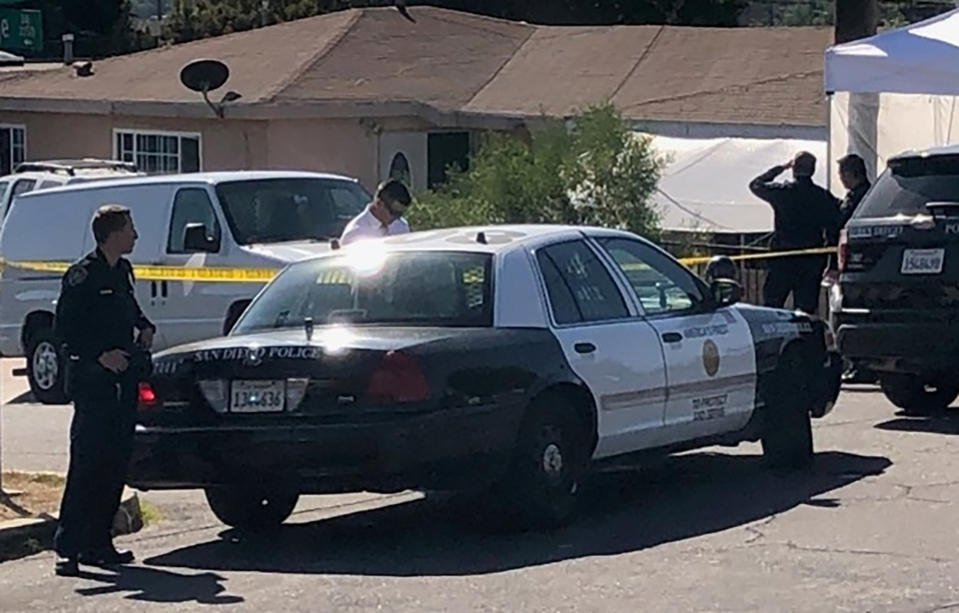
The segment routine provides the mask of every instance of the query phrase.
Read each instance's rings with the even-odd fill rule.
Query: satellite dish
[[[224,105],[242,98],[240,94],[234,91],[228,91],[218,103],[212,102],[209,98],[208,93],[223,86],[229,78],[229,69],[223,62],[212,59],[202,59],[191,62],[182,68],[180,74],[181,83],[190,90],[201,93],[205,102],[219,118],[224,118]]]
[[[223,86],[229,78],[229,68],[222,62],[211,59],[195,60],[183,67],[180,73],[181,83],[190,90],[203,93],[215,90]]]

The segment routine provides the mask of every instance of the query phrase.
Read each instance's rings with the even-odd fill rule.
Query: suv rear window
[[[924,208],[927,203],[936,201],[959,202],[959,156],[948,155],[923,158],[907,158],[890,162],[889,167],[878,179],[856,211],[854,218],[868,218],[893,216],[898,214],[911,215],[928,212]]]

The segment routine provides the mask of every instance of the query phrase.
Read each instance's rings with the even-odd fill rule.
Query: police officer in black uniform
[[[837,160],[840,180],[847,192],[840,205],[841,220],[840,229],[844,227],[856,210],[871,186],[863,158],[856,154],[849,154]],[[875,383],[878,378],[875,372],[864,366],[853,362],[850,367],[843,375],[843,382],[848,383]],[[834,281],[838,278],[838,274],[836,258],[832,258],[830,262],[830,275]]]
[[[750,182],[749,187],[753,194],[769,203],[774,210],[774,234],[771,246],[775,250],[797,250],[836,245],[838,241],[840,214],[837,199],[826,190],[814,184],[812,178],[815,172],[816,158],[808,152],[800,152],[788,163],[770,169]],[[811,314],[817,311],[820,286],[828,258],[823,255],[802,255],[770,259],[767,277],[763,289],[765,305],[782,308],[791,292],[795,307]],[[773,180],[788,169],[792,169],[794,180],[780,183]]]
[[[137,236],[129,210],[119,205],[104,205],[96,213],[92,225],[97,244],[96,250],[74,265],[64,275],[55,318],[55,332],[61,343],[67,372],[67,388],[75,404],[70,434],[70,462],[54,545],[59,557],[56,568],[57,575],[77,576],[79,562],[97,565],[128,564],[135,558],[131,552],[116,550],[112,542],[112,524],[119,505],[131,451],[139,380],[149,374],[149,351],[156,328],[143,314],[136,300],[132,265],[123,256],[133,250]]]

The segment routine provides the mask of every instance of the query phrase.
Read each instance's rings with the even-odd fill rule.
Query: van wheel
[[[765,459],[770,467],[776,469],[801,469],[810,465],[814,456],[810,411],[812,400],[808,370],[800,352],[792,349],[783,356],[775,375],[775,385],[771,386],[772,391],[767,402],[765,423],[761,441]]]
[[[533,402],[521,428],[512,460],[503,478],[490,489],[488,504],[512,526],[519,528],[554,528],[567,523],[575,511],[582,478],[588,464],[587,437],[573,406],[559,395],[546,395]]]
[[[267,492],[260,492],[240,487],[218,487],[205,489],[206,499],[213,513],[222,523],[243,531],[258,532],[278,528],[290,515],[298,502],[299,494],[285,491]]]
[[[929,415],[942,411],[950,406],[959,396],[959,381],[945,378],[926,378],[898,373],[890,373],[881,375],[880,385],[884,394],[891,403],[908,415],[924,416]]]
[[[30,333],[26,354],[28,381],[32,392],[36,400],[44,404],[63,404],[68,401],[64,387],[63,372],[61,365],[61,356],[52,332],[49,328],[43,328]]]

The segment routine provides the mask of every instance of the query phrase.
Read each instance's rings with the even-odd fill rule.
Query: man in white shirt
[[[410,205],[412,200],[409,191],[401,181],[394,179],[390,179],[380,185],[372,202],[357,216],[347,224],[340,238],[340,244],[345,245],[365,238],[380,238],[385,236],[409,233],[411,228],[402,216]]]

